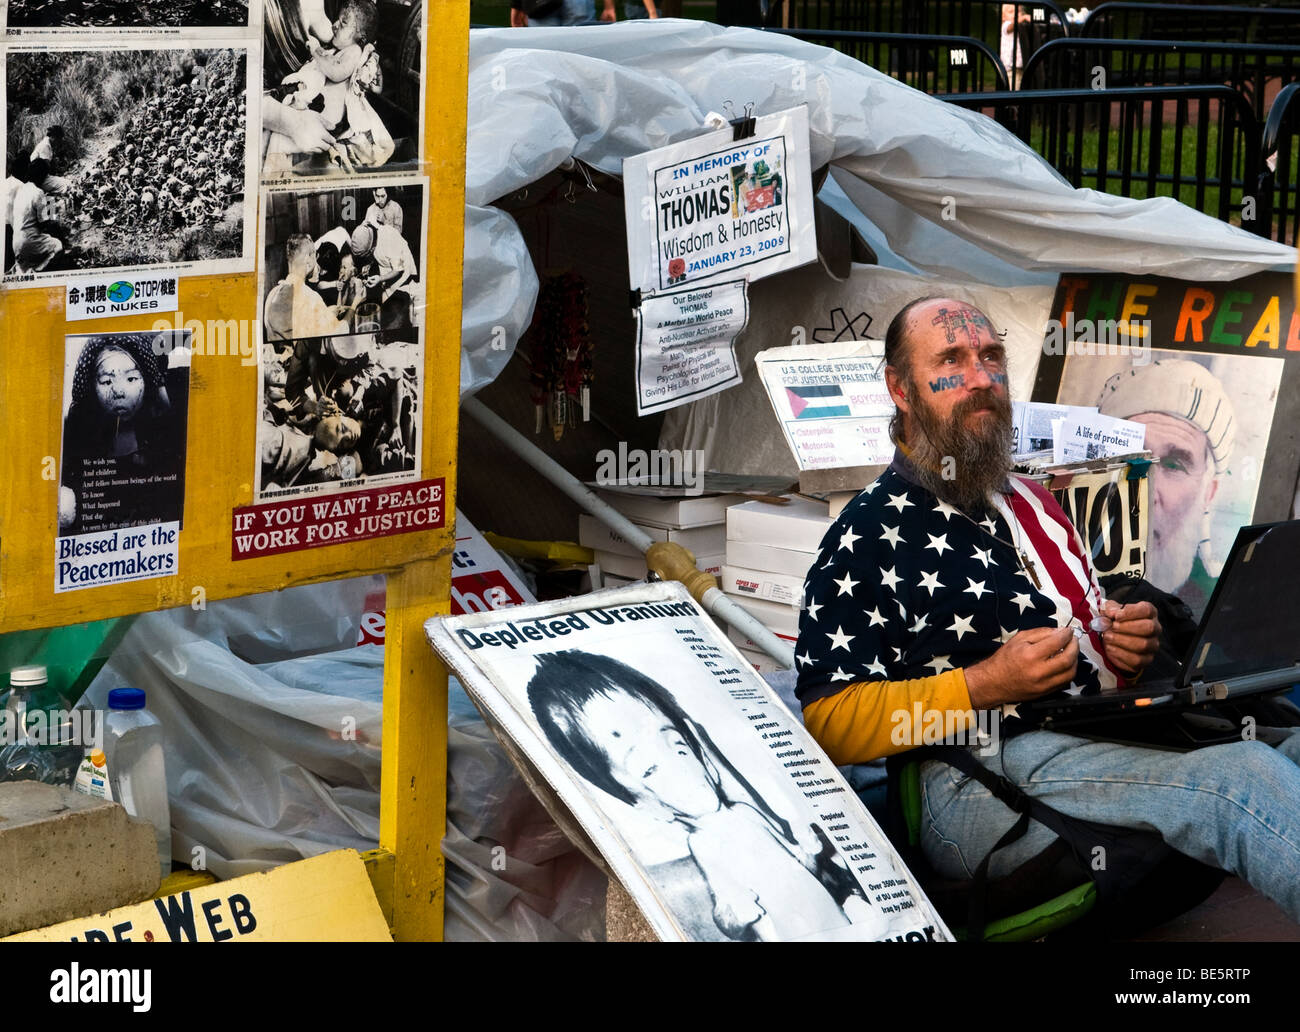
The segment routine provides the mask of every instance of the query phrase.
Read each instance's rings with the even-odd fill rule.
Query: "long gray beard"
[[[992,395],[988,398],[971,397],[957,404],[948,423],[938,420],[924,402],[913,407],[912,431],[907,444],[917,480],[940,499],[966,512],[982,512],[991,509],[990,496],[1004,485],[1011,467],[1012,439],[1011,405],[1005,396]],[[962,429],[967,414],[992,401],[995,419],[986,422],[981,433],[971,435]]]

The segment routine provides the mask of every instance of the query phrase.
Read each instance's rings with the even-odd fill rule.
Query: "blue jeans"
[[[547,15],[529,17],[529,26],[550,27],[592,24],[596,21],[595,0],[563,0],[561,8]]]
[[[634,2],[624,2],[624,20],[649,19],[649,13],[644,3]]]
[[[986,756],[973,746],[977,760],[1064,814],[1105,824],[1158,832],[1171,847],[1200,861],[1238,875],[1300,922],[1300,730],[1290,728],[1276,749],[1259,741],[1242,741],[1181,753],[1092,741],[1049,731],[1032,731],[1003,741],[1000,751]],[[943,762],[928,761],[922,767],[922,844],[928,860],[943,877],[968,880],[1000,836],[1014,824],[1017,816],[979,784]],[[990,877],[1000,878],[1048,846],[1056,835],[1032,819],[1024,837],[997,852],[990,866]]]

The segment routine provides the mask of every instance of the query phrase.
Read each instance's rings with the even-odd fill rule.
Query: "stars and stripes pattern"
[[[1050,494],[1032,481],[1011,477],[1008,493],[995,496],[996,512],[968,516],[913,481],[906,459],[896,455],[894,464],[847,506],[824,537],[818,557],[806,579],[796,655],[799,697],[805,705],[856,682],[927,677],[980,662],[1021,629],[1072,624],[1080,632],[1080,660],[1070,691],[1092,692],[1115,687],[1116,675],[1107,664],[1099,636],[1088,628],[1103,598],[1076,532]],[[1038,582],[1023,568],[1017,553],[1022,551]]]

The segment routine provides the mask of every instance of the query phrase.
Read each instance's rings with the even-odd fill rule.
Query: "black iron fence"
[[[1226,85],[1238,90],[1250,101],[1258,119],[1263,122],[1272,96],[1281,86],[1300,79],[1300,46],[1273,44],[1114,40],[1067,38],[1050,42],[1034,53],[1021,75],[1021,88],[1033,89],[1105,88],[1174,85]]]
[[[791,27],[830,30],[967,36],[978,39],[1002,57],[1002,3],[998,0],[791,0]],[[1022,65],[1035,48],[1048,40],[1067,35],[1068,28],[1063,10],[1054,0],[1020,0],[1013,4],[1015,31],[1003,62],[1010,67]]]
[[[1073,30],[1075,37],[1180,41],[1249,42],[1300,44],[1300,7],[1209,4],[1172,4],[1141,2],[1106,2],[1090,10],[1082,24]]]
[[[1050,90],[950,95],[945,100],[992,116],[1046,159],[1072,185],[1135,198],[1170,196],[1200,211],[1254,232],[1269,232],[1260,219],[1267,204],[1261,204],[1261,126],[1250,105],[1237,91],[1225,86],[1172,86],[1139,88]]]
[[[1281,90],[1272,104],[1263,130],[1261,150],[1261,198],[1263,202],[1260,221],[1265,234],[1276,240],[1295,245],[1300,239],[1300,119],[1300,84],[1292,83]]]
[[[789,30],[769,30],[835,49],[869,66],[892,76],[912,87],[930,94],[968,93],[1007,90],[1009,86],[1003,65],[995,53],[985,44],[973,38],[959,36],[793,29]]]

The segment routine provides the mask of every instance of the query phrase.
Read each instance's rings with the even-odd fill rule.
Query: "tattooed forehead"
[[[982,342],[980,338],[981,331],[985,331],[995,340],[1000,340],[1000,336],[988,318],[977,309],[969,305],[959,304],[940,307],[937,314],[929,320],[930,325],[941,326],[944,330],[948,345],[961,341],[973,347],[979,347]]]

